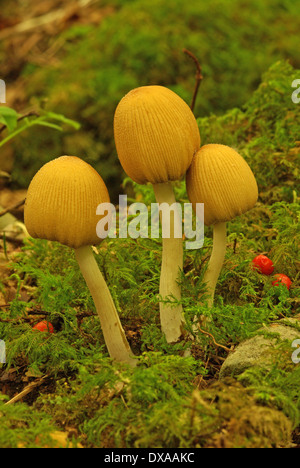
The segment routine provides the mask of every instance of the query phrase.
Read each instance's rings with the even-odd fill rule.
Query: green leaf
[[[18,114],[15,110],[8,107],[2,106],[4,107],[0,107],[0,123],[4,124],[8,129],[10,132],[14,130],[16,128],[17,124]]]
[[[71,126],[76,129],[78,130],[80,128],[80,124],[77,122],[71,119],[67,118],[63,115],[52,112],[46,112],[44,115],[47,119],[51,119],[56,120]]]
[[[59,126],[53,123],[45,121],[41,121],[37,119],[34,123],[35,125],[39,125],[44,126],[55,129],[61,131],[62,131],[62,128]]]

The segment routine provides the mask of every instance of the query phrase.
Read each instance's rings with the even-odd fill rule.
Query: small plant
[[[40,114],[34,112],[30,112],[26,114],[20,114],[10,107],[4,106],[0,106],[0,123],[2,123],[2,127],[0,129],[0,133],[5,132],[8,134],[0,140],[0,148],[21,133],[34,126],[41,126],[51,128],[62,132],[62,124],[66,124],[78,130],[80,126],[77,122],[62,115],[53,112],[41,111]]]

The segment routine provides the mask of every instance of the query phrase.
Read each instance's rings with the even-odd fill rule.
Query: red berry
[[[44,320],[36,324],[36,325],[32,328],[43,332],[45,331],[49,331],[47,332],[52,333],[54,332],[54,328],[52,324],[51,323],[46,321],[47,320]]]
[[[252,269],[258,270],[259,272],[263,274],[268,275],[272,274],[274,270],[274,267],[273,262],[266,256],[261,254],[257,256],[252,260]]]
[[[275,275],[274,276],[275,280],[272,283],[273,286],[277,286],[280,284],[282,284],[286,286],[288,290],[289,290],[292,283],[291,279],[286,275],[284,274],[277,274]]]

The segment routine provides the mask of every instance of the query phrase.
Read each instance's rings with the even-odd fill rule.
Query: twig
[[[34,382],[32,382],[24,388],[21,392],[16,395],[11,399],[7,402],[5,403],[6,405],[14,403],[20,400],[29,393],[36,387],[42,384],[47,377],[49,377],[49,375],[46,375]]]
[[[36,28],[45,26],[56,21],[61,21],[66,15],[66,9],[61,8],[37,17],[30,18],[9,28],[7,28],[0,32],[0,39],[6,39],[12,36],[17,34],[26,33]]]
[[[25,204],[25,199],[22,200],[16,204],[10,207],[5,209],[0,212],[0,217],[4,216],[6,214],[11,211],[16,209],[20,207]]]
[[[192,102],[190,106],[191,110],[194,111],[194,108],[199,88],[202,81],[203,80],[202,69],[198,60],[194,54],[190,51],[186,49],[183,49],[183,52],[186,54],[191,58],[192,58],[196,66],[196,80]]]
[[[94,0],[80,0],[72,6],[68,7],[62,8],[52,11],[40,16],[30,18],[9,28],[7,28],[0,32],[0,39],[6,39],[12,36],[22,33],[26,33],[37,28],[42,27],[54,22],[61,21],[70,17],[81,8],[85,8],[90,4],[94,2]]]
[[[233,251],[233,253],[236,254],[237,239],[236,237],[234,240]]]
[[[10,174],[4,171],[1,171],[0,169],[0,178],[10,179],[11,178]]]
[[[197,327],[201,333],[208,335],[213,341],[215,345],[215,346],[220,347],[228,352],[232,351],[231,350],[231,349],[216,342],[214,336],[208,332],[204,330],[201,329],[198,323],[197,326]]]

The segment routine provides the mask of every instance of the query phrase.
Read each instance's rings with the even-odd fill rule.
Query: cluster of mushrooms
[[[126,174],[138,184],[152,184],[157,203],[166,203],[171,206],[176,202],[172,183],[186,177],[187,196],[195,209],[197,203],[204,203],[204,224],[213,227],[213,249],[204,278],[207,288],[209,307],[213,304],[214,292],[224,259],[226,246],[226,222],[247,211],[255,205],[258,195],[256,180],[248,164],[235,150],[221,144],[208,144],[201,147],[198,125],[190,107],[176,94],[164,86],[144,86],[132,90],[122,98],[116,109],[114,119],[114,137],[119,160]],[[109,354],[112,359],[135,366],[137,361],[127,340],[109,290],[95,259],[91,246],[101,242],[95,230],[99,217],[96,213],[97,205],[110,202],[108,191],[102,178],[89,164],[76,156],[63,156],[46,163],[33,178],[28,189],[24,212],[25,224],[30,237],[55,241],[74,249],[77,261],[94,301]],[[159,292],[162,299],[160,303],[160,317],[161,329],[168,343],[176,343],[185,332],[184,314],[180,303],[181,295],[179,280],[183,267],[183,238],[176,236],[176,225],[181,221],[174,211],[170,209],[170,237],[162,239],[162,259]]]

